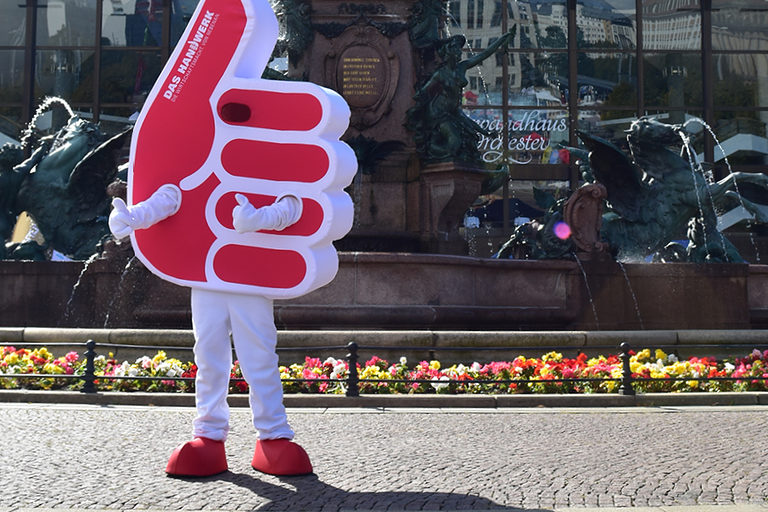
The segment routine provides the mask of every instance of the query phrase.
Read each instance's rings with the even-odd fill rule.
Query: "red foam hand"
[[[343,190],[351,181],[357,168],[353,151],[339,139],[349,123],[349,109],[339,94],[307,82],[272,81],[260,79],[277,37],[277,21],[267,0],[202,0],[150,94],[134,129],[129,170],[129,203],[134,204],[146,199],[164,183],[178,184],[182,190],[182,205],[176,214],[150,228],[133,233],[133,242],[137,255],[154,273],[177,284],[242,293],[255,293],[278,298],[298,296],[330,282],[339,264],[331,242],[345,235],[351,229],[353,208],[350,198]],[[231,226],[236,193],[244,194],[256,208],[271,203],[284,193],[300,197],[303,207],[301,219],[284,230],[239,234]]]

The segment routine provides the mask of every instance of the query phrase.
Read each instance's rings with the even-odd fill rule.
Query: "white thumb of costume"
[[[273,204],[256,209],[243,194],[235,194],[238,205],[233,208],[233,226],[238,233],[243,233],[262,230],[281,230],[295,223],[301,217],[302,209],[302,203],[297,197],[290,195],[284,195],[278,198]]]
[[[170,216],[177,212],[181,204],[181,190],[175,185],[167,184],[162,186],[147,199],[135,205],[129,206],[120,198],[115,198],[112,203],[114,208],[109,217],[109,227],[116,239],[121,239],[129,235],[136,229],[145,229]]]

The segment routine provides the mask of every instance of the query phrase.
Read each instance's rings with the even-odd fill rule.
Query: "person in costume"
[[[193,423],[193,440],[182,445],[173,452],[166,468],[168,474],[174,476],[207,476],[223,472],[228,468],[224,444],[229,428],[229,410],[226,402],[232,365],[231,336],[243,375],[250,388],[249,400],[253,416],[253,423],[259,437],[252,462],[254,468],[266,473],[278,475],[308,474],[312,472],[311,461],[299,444],[291,442],[294,432],[288,423],[284,406],[276,352],[277,333],[273,317],[272,300],[263,296],[214,291],[192,287],[191,304],[195,340],[194,353],[197,367],[196,384],[196,402],[197,416]],[[181,206],[182,192],[176,185],[165,184],[148,199],[130,207],[120,198],[115,198],[109,221],[110,228],[116,238],[123,239],[137,229],[146,229],[173,215]],[[283,230],[301,218],[302,202],[294,195],[284,195],[268,206],[254,208],[243,195],[237,194],[238,204],[232,212],[234,229],[240,234],[263,230]]]
[[[299,297],[331,282],[338,269],[338,257],[332,242],[344,236],[352,227],[354,207],[344,188],[350,184],[358,168],[353,149],[339,139],[349,124],[350,108],[339,93],[308,82],[266,80],[261,77],[279,33],[276,17],[268,0],[201,0],[185,31],[151,91],[134,126],[129,162],[126,201],[115,199],[109,227],[118,239],[130,235],[135,255],[156,276],[191,289],[191,307],[195,346],[197,415],[193,424],[193,439],[173,451],[165,471],[172,476],[209,476],[228,468],[224,445],[230,425],[227,398],[232,361],[232,343],[250,392],[250,403],[258,439],[251,463],[256,470],[275,475],[299,475],[313,472],[307,453],[292,440],[294,433],[287,421],[278,366],[272,299]]]

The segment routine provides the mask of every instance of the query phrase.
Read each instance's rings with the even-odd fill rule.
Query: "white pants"
[[[195,437],[204,437],[216,440],[225,440],[229,429],[229,411],[227,400],[232,359],[230,332],[244,378],[250,387],[249,399],[253,417],[253,423],[260,439],[292,439],[295,434],[288,424],[284,405],[276,351],[277,333],[274,321],[272,300],[259,296],[210,291],[192,288],[191,297],[192,320],[195,339],[194,354],[197,367],[196,386],[196,400],[197,416],[193,423]]]

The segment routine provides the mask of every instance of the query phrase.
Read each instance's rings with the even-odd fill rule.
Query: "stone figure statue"
[[[467,70],[479,64],[492,55],[514,35],[515,27],[482,52],[469,58],[462,60],[462,49],[466,42],[465,36],[457,35],[440,41],[438,52],[440,63],[424,84],[417,88],[414,98],[416,105],[407,111],[406,126],[414,133],[414,141],[422,159],[426,162],[457,161],[472,162],[479,160],[479,152],[477,148],[478,133],[486,133],[479,125],[465,114],[461,108],[462,94],[464,88],[468,83],[466,76]]]
[[[281,33],[274,50],[273,55],[280,56],[286,51],[290,60],[295,65],[312,42],[314,33],[310,19],[311,10],[310,5],[300,0],[280,0],[274,4],[275,13],[281,24]]]
[[[441,0],[422,0],[415,3],[413,7],[413,14],[409,22],[409,38],[414,48],[421,50],[429,48],[439,42],[440,34],[440,30],[445,14],[445,3]]]
[[[604,214],[590,225],[571,225],[570,229],[575,235],[582,231],[598,231],[605,248],[619,259],[643,259],[651,255],[656,261],[739,262],[743,261],[737,250],[718,229],[717,211],[726,211],[740,205],[750,212],[757,223],[768,223],[768,207],[740,195],[746,189],[758,190],[756,196],[765,198],[768,190],[768,176],[761,173],[735,172],[717,182],[710,183],[702,172],[681,153],[680,146],[685,146],[689,136],[683,126],[664,124],[653,118],[643,117],[632,123],[627,136],[629,156],[608,141],[584,132],[576,132],[590,152],[586,160],[582,150],[575,150],[582,159],[582,174],[588,185],[599,184],[605,189]],[[533,254],[541,258],[560,258],[566,256],[560,243],[553,246],[540,230],[522,226],[517,230],[499,253],[499,257],[513,257],[517,254]],[[553,208],[547,217],[533,222],[538,226],[549,226],[553,218],[559,219],[563,208]],[[690,239],[686,247],[673,241],[686,236]],[[572,236],[570,252],[586,249],[577,246]]]
[[[111,199],[106,190],[117,174],[117,158],[130,132],[123,133],[109,139],[92,123],[73,115],[64,127],[55,134],[40,139],[34,148],[32,155],[25,161],[11,165],[11,154],[19,156],[22,150],[17,146],[3,148],[3,164],[0,169],[0,233],[3,237],[3,251],[19,214],[25,210],[34,221],[45,241],[47,247],[73,259],[83,260],[100,251],[101,241],[110,236],[107,222]],[[15,259],[29,259],[28,252],[15,254],[10,251],[0,256]],[[19,251],[19,247],[8,247]]]
[[[627,136],[631,159],[609,142],[582,132],[577,133],[590,151],[589,164],[595,180],[606,187],[608,209],[602,219],[602,235],[620,255],[643,257],[659,250],[687,231],[690,241],[686,256],[689,261],[743,261],[737,251],[717,228],[717,210],[724,211],[740,203],[755,214],[757,222],[767,222],[762,209],[738,195],[739,186],[748,183],[768,191],[768,176],[760,173],[735,172],[718,182],[712,183],[681,154],[680,147],[687,136],[683,126],[666,124],[650,117],[642,117],[632,123]]]

